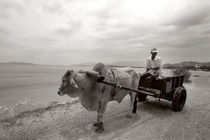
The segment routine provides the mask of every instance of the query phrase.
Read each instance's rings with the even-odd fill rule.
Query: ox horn
[[[74,71],[72,70],[70,71],[68,71],[70,75],[69,77],[70,83],[73,87],[78,88],[79,88],[74,79],[75,75]]]

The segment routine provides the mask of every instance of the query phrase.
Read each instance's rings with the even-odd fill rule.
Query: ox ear
[[[69,70],[68,73],[69,73],[69,77],[70,83],[73,87],[78,88],[79,88],[74,79],[75,75],[74,71],[73,70]]]
[[[78,88],[79,88],[75,81],[73,80],[75,79],[70,79],[70,83],[73,87]]]

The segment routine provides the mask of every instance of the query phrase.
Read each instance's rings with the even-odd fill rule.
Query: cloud
[[[72,35],[77,32],[82,28],[82,22],[80,21],[69,21],[68,23],[60,25],[55,29],[55,33],[56,33],[63,36],[70,35]]]
[[[3,19],[3,20],[8,19],[9,15],[8,13],[4,12],[0,12],[0,20]]]
[[[0,3],[0,10],[1,8],[0,13],[0,15],[3,17],[9,17],[14,14],[23,14],[25,12],[25,8],[24,7],[21,3],[20,1],[8,0],[1,0]]]
[[[210,35],[210,30],[207,30],[202,33],[209,35]]]
[[[0,27],[0,35],[8,35],[12,33],[8,30],[4,28]]]
[[[21,57],[31,61],[46,63],[69,64],[71,59],[73,63],[82,63],[88,61],[102,61],[107,63],[122,60],[145,60],[150,54],[150,49],[154,47],[159,48],[161,57],[168,61],[177,61],[177,59],[189,59],[195,56],[199,60],[205,60],[209,55],[205,52],[209,51],[210,25],[210,19],[209,12],[210,6],[208,0],[198,1],[200,0],[161,0],[157,1],[149,0],[100,0],[96,1],[90,0],[24,0],[4,0],[0,2],[0,44],[2,57],[0,56],[3,60]],[[199,48],[203,55],[198,55],[196,51]],[[10,49],[13,56],[7,56]],[[39,57],[31,52],[33,52],[40,53]],[[55,54],[58,57],[54,58]]]
[[[205,0],[201,2],[198,0],[193,0],[191,1],[187,0],[185,6],[178,11],[177,12],[174,16],[173,14],[172,20],[170,24],[183,27],[193,26],[195,25],[202,24],[210,15],[210,2],[207,0]]]
[[[42,44],[52,44],[60,41],[56,38],[48,37],[43,37],[45,38],[41,38],[36,41],[40,42]]]
[[[41,5],[43,10],[48,12],[52,14],[59,13],[63,13],[64,11],[63,10],[63,6],[61,0],[54,0],[48,1],[50,0],[46,0],[44,1],[43,1]]]

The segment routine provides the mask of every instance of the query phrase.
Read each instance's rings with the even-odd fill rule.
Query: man
[[[161,58],[157,56],[157,54],[158,50],[156,48],[152,48],[154,49],[151,49],[151,56],[150,58],[146,60],[146,71],[143,75],[142,73],[141,80],[150,79],[150,81],[148,85],[149,88],[151,86],[153,81],[158,79],[161,75]]]
[[[146,72],[149,73],[154,76],[158,78],[159,75],[160,77],[161,73],[161,58],[157,56],[157,52],[158,52],[156,48],[152,48],[154,49],[151,49],[151,56],[150,58],[146,60]]]

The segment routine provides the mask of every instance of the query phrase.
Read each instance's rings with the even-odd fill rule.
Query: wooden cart
[[[175,111],[181,111],[184,106],[186,100],[187,94],[185,87],[183,85],[184,76],[182,75],[178,76],[168,77],[161,78],[157,80],[153,81],[150,87],[148,87],[148,83],[149,79],[141,80],[141,76],[140,79],[138,90],[129,88],[124,86],[122,86],[116,83],[107,82],[103,80],[105,78],[103,77],[99,77],[98,82],[113,86],[126,90],[132,91],[137,93],[137,95],[135,99],[133,113],[135,113],[137,108],[137,101],[145,101],[147,96],[152,96],[156,98],[163,99],[170,101],[172,101],[172,109]]]
[[[149,95],[154,97],[157,98],[164,99],[170,101],[172,101],[172,109],[175,111],[181,111],[184,105],[186,100],[187,94],[185,87],[183,86],[184,76],[182,75],[178,76],[168,77],[161,78],[157,80],[154,80],[149,88],[148,89],[148,84],[149,80],[145,79],[146,80],[141,80],[141,76],[140,79],[139,86],[138,90],[141,91],[137,93],[138,101],[145,101],[147,96]],[[142,91],[144,92],[141,92]],[[150,94],[147,94],[148,93]]]

